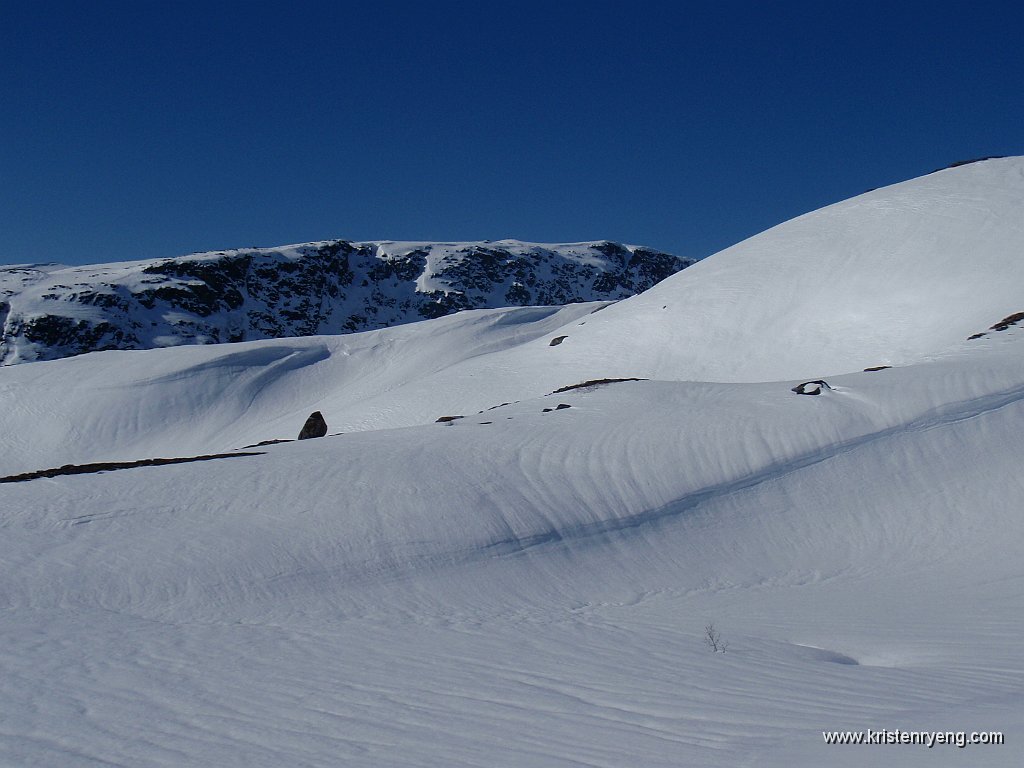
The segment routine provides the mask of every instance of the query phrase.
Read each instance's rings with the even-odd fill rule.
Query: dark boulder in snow
[[[317,411],[311,414],[307,419],[298,436],[299,440],[324,437],[327,433],[327,424],[321,412]]]
[[[824,380],[815,380],[802,383],[792,388],[793,392],[803,395],[819,395],[825,390],[833,389]]]
[[[465,418],[461,415],[452,415],[450,416],[443,416],[438,418],[435,423],[452,424],[456,420]]]

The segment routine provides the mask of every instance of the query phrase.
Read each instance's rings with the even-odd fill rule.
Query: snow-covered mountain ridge
[[[446,315],[463,309],[531,305],[561,305],[573,302],[622,299],[646,289],[694,261],[647,248],[604,241],[566,244],[536,244],[509,240],[468,243],[395,242],[353,242],[335,240],[272,248],[210,252],[177,258],[71,267],[56,265],[19,265],[0,268],[0,365],[61,358],[97,350],[149,348],[363,331]]]

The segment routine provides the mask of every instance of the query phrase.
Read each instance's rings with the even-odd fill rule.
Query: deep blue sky
[[[352,3],[30,2],[0,3],[0,263],[43,261],[82,263],[331,238],[580,240],[606,238],[654,246],[684,255],[703,256],[808,210],[972,156],[1024,153],[1024,14],[1018,4],[824,2],[807,3],[487,2]]]

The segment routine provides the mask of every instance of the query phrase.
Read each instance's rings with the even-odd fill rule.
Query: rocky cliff
[[[470,243],[358,242],[335,240],[274,248],[221,251],[164,259],[73,267],[50,264],[0,267],[0,365],[55,359],[98,350],[229,342],[278,337],[356,332],[440,316],[471,308],[564,304],[582,301],[621,299],[644,290],[694,261],[642,247],[614,243],[534,244],[508,240]]]

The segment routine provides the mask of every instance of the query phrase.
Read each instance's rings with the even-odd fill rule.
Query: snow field
[[[229,451],[260,440],[293,436],[311,410],[324,412],[332,437],[260,447],[262,455],[0,484],[0,765],[163,766],[766,766],[871,765],[1016,766],[1024,714],[1024,585],[1021,453],[1024,448],[1024,338],[1017,327],[966,342],[1019,306],[1021,159],[971,165],[888,188],[787,223],[616,305],[467,312],[426,323],[349,336],[93,355],[0,369],[2,474],[76,462]],[[985,747],[825,746],[820,732],[867,729],[1006,731],[1006,745]],[[582,380],[617,376],[654,378],[547,394]],[[790,391],[803,378],[823,378],[834,388],[815,398]],[[725,654],[710,654],[701,637],[711,621],[730,644]],[[974,248],[968,269],[953,257],[960,246]]]

